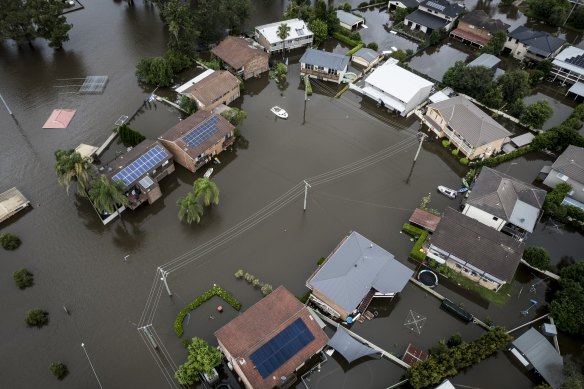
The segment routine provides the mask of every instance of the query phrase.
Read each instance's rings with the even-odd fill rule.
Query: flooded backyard
[[[435,193],[438,185],[457,187],[466,170],[434,141],[426,142],[416,164],[411,163],[416,152],[418,121],[381,112],[371,100],[349,92],[334,100],[337,85],[316,83],[306,109],[306,122],[303,126],[304,97],[297,61],[302,52],[290,54],[288,86],[281,91],[267,76],[246,82],[246,92],[234,103],[249,114],[241,129],[242,137],[232,151],[220,154],[221,165],[215,165],[213,178],[221,190],[220,204],[206,209],[200,224],[191,226],[178,222],[176,201],[190,190],[199,173],[193,174],[181,167],[161,182],[162,197],[155,204],[122,214],[124,219],[103,227],[89,202],[58,186],[54,170],[54,150],[74,148],[80,143],[99,145],[108,137],[118,117],[135,113],[153,88],[140,88],[133,73],[140,58],[162,54],[166,48],[164,28],[155,9],[138,2],[131,8],[124,2],[88,2],[85,9],[67,16],[75,26],[63,52],[56,52],[37,41],[34,48],[0,44],[0,91],[14,113],[14,119],[1,108],[0,191],[16,186],[30,199],[33,207],[1,225],[1,231],[19,234],[24,244],[15,252],[1,251],[3,318],[2,387],[91,388],[99,386],[80,343],[84,344],[102,387],[163,388],[178,387],[168,373],[185,359],[185,349],[172,330],[176,313],[215,282],[231,292],[247,308],[263,297],[259,291],[233,275],[239,268],[274,286],[283,285],[298,297],[306,293],[305,283],[320,257],[328,255],[345,235],[354,229],[395,255],[403,264],[416,268],[407,258],[413,242],[399,231],[423,196],[432,192],[432,208],[459,207],[459,203]],[[409,283],[397,300],[372,307],[380,314],[374,320],[355,324],[352,330],[399,357],[410,341],[425,349],[458,331],[467,341],[479,337],[483,330],[472,324],[465,324],[439,309],[438,300]],[[550,299],[548,281],[520,267],[507,305],[493,307],[442,279],[437,290],[477,316],[511,328],[545,312],[544,303]],[[405,370],[384,359],[365,358],[350,365],[335,355],[310,379],[309,387],[327,388],[350,387],[384,388],[401,380]],[[452,379],[455,383],[484,388],[533,388],[533,378],[515,365],[506,352],[501,353]],[[556,263],[568,256],[581,260],[581,234],[546,227],[550,222],[542,220],[528,242],[547,247]],[[185,324],[185,337],[199,336],[216,345],[213,332],[239,314],[228,307],[220,316],[215,309],[219,301],[212,300],[192,312]],[[152,139],[179,122],[180,113],[161,103],[154,103],[140,110],[130,126]],[[374,9],[363,13],[370,28],[361,32],[365,41],[376,41],[381,47],[415,48],[416,44],[378,28],[389,20],[385,12]],[[550,157],[537,155],[501,165],[500,169],[531,183],[543,165],[551,163]],[[106,74],[110,79],[102,95],[76,95],[72,78]],[[419,66],[438,76],[445,62],[463,55],[446,46],[419,59]],[[54,107],[78,109],[68,129],[49,130],[40,128]],[[258,2],[248,26],[276,20],[287,2]],[[38,307],[50,312],[50,325],[39,330],[26,328],[23,320],[27,310]],[[35,275],[35,286],[22,291],[13,286],[8,275],[25,266]],[[136,327],[151,323],[161,347],[152,354]],[[71,375],[59,383],[47,372],[49,363],[59,360],[67,364]],[[410,332],[403,322],[411,310],[427,318],[420,334]],[[578,343],[564,336],[559,345],[576,358],[581,358]],[[158,266],[169,270],[168,281],[173,297],[168,297],[158,281]],[[276,119],[268,109],[277,103],[291,114],[287,121]],[[101,159],[102,164],[111,161],[124,147],[115,142]],[[519,313],[533,297],[542,303],[524,318]],[[303,212],[303,179],[312,184],[308,192],[307,211]],[[328,41],[331,50],[346,52],[343,46]],[[156,364],[161,361],[172,361],[169,366]],[[569,111],[562,109],[556,121]]]

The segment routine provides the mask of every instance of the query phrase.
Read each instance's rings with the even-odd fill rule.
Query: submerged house
[[[196,102],[199,109],[210,111],[222,104],[227,105],[236,99],[240,96],[240,83],[239,79],[228,71],[220,70],[218,71],[208,70],[199,76],[178,88],[175,90],[180,94],[190,98]]]
[[[500,20],[491,18],[484,10],[480,10],[476,9],[466,14],[460,18],[457,28],[450,33],[451,36],[462,41],[462,42],[477,46],[481,48],[487,44],[495,33],[499,31],[507,31],[509,25],[504,23]]]
[[[559,183],[567,183],[573,188],[564,200],[565,204],[577,206],[584,210],[584,148],[571,145],[569,145],[567,149],[561,154],[551,166],[551,170],[543,182],[543,184],[554,189]]]
[[[351,61],[364,67],[368,69],[378,64],[383,57],[376,51],[372,49],[363,47],[355,52],[351,57]]]
[[[305,46],[312,45],[313,41],[314,35],[308,28],[306,23],[300,19],[291,19],[254,27],[255,29],[255,38],[264,48],[268,53],[277,52],[283,50],[289,50]],[[288,36],[283,41],[278,35],[278,29],[282,24],[286,24],[290,29]]]
[[[118,181],[122,183],[126,189],[124,194],[128,199],[127,209],[135,209],[145,202],[152,204],[162,196],[158,182],[175,170],[172,154],[159,142],[155,140],[146,139],[134,147],[125,154],[121,155],[109,164],[111,171],[107,173],[110,181]]]
[[[340,26],[348,30],[354,30],[358,29],[363,26],[365,22],[364,18],[343,10],[337,10],[336,15],[339,20]]]
[[[309,48],[304,53],[300,60],[301,67],[300,71],[300,75],[303,76],[307,75],[312,78],[339,83],[343,80],[345,74],[349,63],[349,58],[347,56]]]
[[[431,238],[431,243],[427,252],[427,257],[444,264],[468,278],[489,289],[497,291],[505,284],[512,281],[523,254],[525,244],[451,208],[447,208]]]
[[[405,17],[404,25],[412,30],[418,30],[428,34],[442,29],[450,32],[455,22],[464,10],[464,6],[454,2],[450,2],[446,0],[425,0],[419,4],[418,9]]]
[[[228,36],[217,46],[210,51],[223,62],[224,67],[236,74],[242,76],[244,80],[248,79],[252,77],[257,77],[261,74],[269,71],[269,55],[262,50],[255,47],[253,43],[242,37]]]
[[[566,42],[564,39],[558,38],[546,32],[532,30],[524,26],[520,26],[508,33],[508,38],[504,45],[505,50],[512,54],[515,59],[534,61],[538,62],[542,60],[554,58],[560,51]]]
[[[289,387],[297,380],[296,371],[300,368],[312,357],[324,348],[329,339],[320,326],[317,318],[313,317],[308,307],[304,306],[291,292],[281,286],[215,332],[219,347],[247,389],[265,389]]]
[[[220,115],[201,110],[183,120],[160,136],[159,141],[168,148],[174,157],[175,161],[179,164],[192,172],[194,172],[234,143],[235,138],[234,134],[235,128],[230,122]]]
[[[343,320],[366,312],[367,308],[374,297],[380,297],[391,298],[403,290],[409,279],[413,275],[413,271],[395,259],[393,255],[381,247],[356,232],[352,232],[343,239],[325,261],[310,277],[305,284],[311,290],[310,301],[332,316]]]
[[[470,160],[478,158],[488,157],[501,151],[503,144],[507,143],[511,133],[469,100],[462,96],[457,96],[428,106],[423,121],[438,138],[446,137],[452,144]]]
[[[539,218],[547,192],[494,169],[484,166],[473,185],[464,207],[462,213],[498,231],[502,231],[512,236],[522,240],[527,233],[532,233]]]

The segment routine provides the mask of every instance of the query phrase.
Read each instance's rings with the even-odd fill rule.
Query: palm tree
[[[196,180],[193,185],[194,195],[198,198],[202,197],[204,202],[205,206],[209,206],[212,202],[217,205],[219,202],[219,189],[217,185],[212,181],[208,178],[202,177]]]
[[[88,158],[82,157],[79,153],[74,150],[60,150],[55,151],[55,157],[57,161],[55,167],[55,171],[57,175],[59,184],[65,187],[68,192],[70,185],[74,180],[77,184],[78,192],[81,196],[86,196],[86,192],[89,187],[89,183],[94,172],[94,166]]]
[[[282,55],[283,53],[282,58],[284,58],[285,46],[285,41],[288,36],[289,36],[290,28],[286,23],[281,23],[283,24],[280,24],[277,31],[277,35],[282,41],[283,46]]]
[[[102,213],[107,213],[111,214],[118,211],[118,204],[126,206],[128,203],[128,198],[124,195],[125,187],[121,181],[110,181],[105,175],[101,175],[99,179],[94,181],[90,190],[89,191],[89,196],[93,204],[98,211]]]
[[[181,222],[186,215],[186,223],[191,224],[194,222],[199,223],[204,210],[197,197],[194,192],[190,192],[185,196],[178,199],[177,204],[180,207],[178,215],[179,220],[181,220]]]

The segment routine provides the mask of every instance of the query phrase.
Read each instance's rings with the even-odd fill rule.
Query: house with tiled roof
[[[353,231],[340,242],[323,263],[307,280],[306,285],[311,291],[310,301],[331,316],[345,320],[350,316],[354,318],[358,315],[364,314],[373,298],[392,298],[403,289],[414,272],[395,259],[393,255],[360,234]]]
[[[474,182],[462,212],[463,214],[499,231],[507,233],[522,240],[527,232],[532,233],[539,218],[547,192],[499,171],[484,166]]]
[[[216,156],[232,145],[235,139],[234,133],[235,127],[221,115],[202,110],[199,110],[194,114],[181,121],[176,125],[159,136],[158,140],[171,152],[176,162],[192,172],[194,172],[201,167],[210,161]]]
[[[514,58],[519,60],[540,61],[544,59],[552,59],[559,53],[566,42],[564,39],[558,38],[546,32],[532,30],[524,26],[520,26],[508,33],[508,38],[503,47],[511,53]]]
[[[228,36],[217,46],[211,50],[212,54],[221,60],[225,68],[235,74],[242,76],[244,80],[248,79],[252,77],[257,77],[261,74],[269,71],[269,55],[259,48],[254,45],[253,41],[240,37]]]
[[[447,208],[438,225],[436,230],[431,236],[430,245],[427,251],[427,257],[447,266],[468,278],[491,290],[499,290],[501,286],[512,281],[523,254],[524,248],[524,243],[490,227],[451,208]]]
[[[502,22],[501,20],[492,18],[483,10],[476,9],[466,14],[460,18],[457,28],[450,33],[450,36],[460,40],[465,43],[482,47],[488,43],[494,34],[498,31],[506,31],[509,27],[509,25]]]
[[[219,347],[247,389],[269,389],[279,387],[287,387],[295,382],[297,378],[296,371],[312,357],[323,349],[329,340],[310,310],[282,285],[215,332]]]
[[[347,70],[349,62],[349,56],[339,54],[308,48],[300,59],[301,68],[300,69],[300,75],[303,76],[307,75],[311,78],[339,83],[342,81]]]
[[[224,70],[213,71],[209,70],[204,73],[199,77],[192,80],[188,83],[176,89],[178,93],[192,99],[196,102],[199,109],[210,111],[222,104],[229,104],[240,96],[240,82],[238,78],[229,72]]]
[[[450,142],[454,146],[470,160],[487,157],[499,152],[508,139],[511,133],[473,103],[463,96],[458,96],[429,105],[423,118],[423,122],[428,125],[430,131],[434,132],[438,138],[446,137]]]
[[[584,208],[584,148],[570,145],[556,160],[551,166],[551,170],[543,182],[548,187],[554,188],[560,183],[568,183],[572,188],[566,199],[568,204],[572,198],[581,204],[569,204]]]
[[[419,4],[418,9],[405,17],[403,25],[412,30],[418,30],[428,34],[438,30],[443,29],[447,31],[451,30],[455,22],[464,10],[464,6],[454,2],[450,2],[446,0],[425,0]]]

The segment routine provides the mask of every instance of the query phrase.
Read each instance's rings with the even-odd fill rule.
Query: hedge
[[[340,98],[341,95],[349,89],[350,85],[348,82],[335,96],[335,98]]]
[[[360,44],[359,44],[352,49],[347,52],[346,55],[347,56],[351,56],[356,52],[362,48],[363,48],[364,44],[362,43]]]
[[[332,34],[335,39],[336,39],[353,47],[357,46],[358,45],[362,43],[357,41],[356,41],[338,32],[335,32]]]
[[[405,223],[402,228],[403,231],[417,239],[417,240],[409,254],[410,257],[415,260],[423,263],[426,258],[426,253],[421,251],[423,244],[428,237],[428,232],[420,228],[414,226],[408,223]]]
[[[524,146],[526,147],[519,148],[509,153],[497,156],[484,159],[481,161],[477,161],[473,166],[477,167],[484,166],[493,167],[505,162],[509,161],[524,155],[534,150],[531,146]]]
[[[304,78],[305,86],[307,94],[307,95],[311,95],[313,94],[313,90],[308,76],[307,76],[305,77]]]
[[[181,338],[184,332],[183,325],[184,319],[189,312],[197,308],[205,302],[216,296],[220,297],[228,304],[238,311],[241,309],[241,303],[233,296],[215,283],[211,288],[190,303],[180,311],[176,318],[174,326],[174,332]]]

